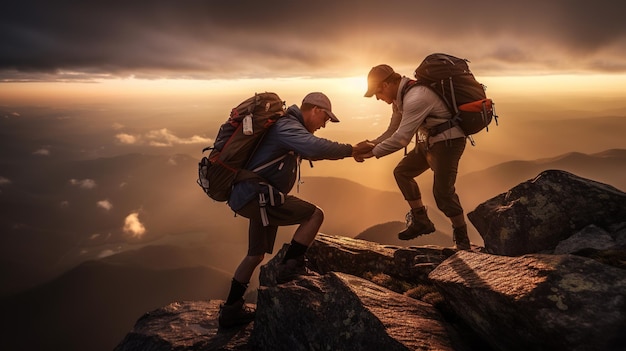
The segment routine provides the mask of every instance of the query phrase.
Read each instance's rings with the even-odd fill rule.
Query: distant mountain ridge
[[[480,191],[481,201],[503,192],[522,181],[532,178],[542,170],[549,169],[558,169],[567,171],[583,177],[611,185],[621,190],[626,189],[626,149],[610,149],[598,153],[588,154],[572,152],[554,157],[534,160],[524,161],[519,160],[506,162],[480,171],[470,173],[460,176],[457,182],[457,189],[466,194],[470,188],[475,192]]]
[[[148,246],[137,250],[129,251],[99,260],[85,262],[47,283],[12,297],[0,300],[4,321],[0,333],[4,345],[12,350],[24,349],[95,350],[111,350],[115,345],[116,340],[122,337],[132,326],[136,319],[144,313],[169,302],[179,300],[224,299],[230,285],[231,274],[199,263],[193,250],[164,246],[158,247]]]

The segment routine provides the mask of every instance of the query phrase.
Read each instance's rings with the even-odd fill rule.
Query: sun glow
[[[256,91],[274,91],[290,95],[301,95],[311,91],[322,91],[328,94],[351,95],[357,97],[362,97],[367,85],[365,72],[363,76],[339,78],[310,78],[306,77],[267,79],[211,80],[171,79],[151,80],[133,78],[121,79],[103,79],[90,82],[61,82],[0,83],[0,101],[6,103],[10,101],[31,99],[35,100],[76,99],[101,100],[118,98],[163,97],[196,97],[204,95],[223,96],[244,94]],[[477,77],[490,91],[511,94],[535,95],[544,93],[555,94],[584,94],[593,93],[611,96],[623,96],[626,85],[626,75],[608,75],[565,75]]]
[[[570,96],[574,94],[595,95],[601,95],[607,97],[623,97],[626,90],[626,74],[617,75],[560,75],[500,77],[487,77],[479,80],[488,87],[488,92],[493,91],[499,91],[507,94],[538,95],[548,94],[553,95]]]

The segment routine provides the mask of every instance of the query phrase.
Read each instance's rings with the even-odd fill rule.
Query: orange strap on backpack
[[[483,101],[485,104],[485,106],[488,111],[490,111],[493,109],[492,104],[493,104],[491,99],[482,99],[484,100],[479,100],[468,103],[458,106],[458,109],[462,111],[471,112],[479,112],[483,111]]]

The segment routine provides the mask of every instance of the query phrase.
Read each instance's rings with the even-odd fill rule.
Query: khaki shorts
[[[284,226],[300,224],[309,219],[317,208],[317,206],[308,202],[291,195],[286,195],[284,204],[277,206],[266,206],[266,210],[269,221],[269,226],[263,226],[258,200],[252,200],[236,213],[249,219],[249,235],[248,256],[259,256],[265,253],[272,254],[277,232],[279,226]]]

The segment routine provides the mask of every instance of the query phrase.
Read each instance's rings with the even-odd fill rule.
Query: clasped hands
[[[373,157],[372,149],[374,148],[375,144],[367,140],[364,140],[353,146],[353,150],[352,157],[358,162],[364,162],[365,159]]]

